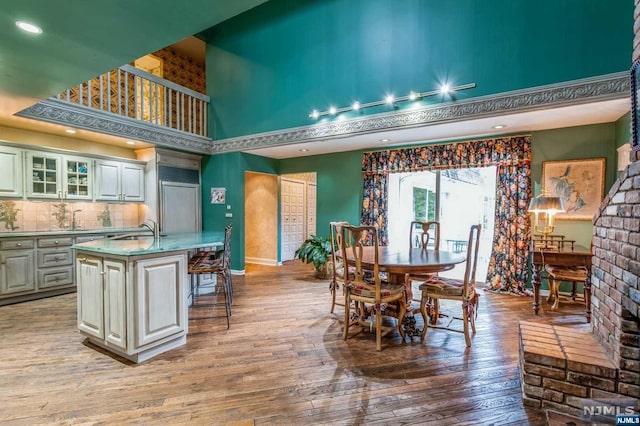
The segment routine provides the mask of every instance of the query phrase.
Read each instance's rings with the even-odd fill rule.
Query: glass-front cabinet
[[[92,198],[91,187],[92,189],[91,175],[91,163],[88,159],[84,159],[75,157],[63,157],[64,164],[63,185],[65,188],[63,194],[64,198],[88,199]]]
[[[27,155],[27,196],[37,198],[64,199],[92,199],[91,184],[91,160],[80,157],[33,152]]]

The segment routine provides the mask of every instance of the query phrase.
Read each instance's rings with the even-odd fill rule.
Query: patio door
[[[405,173],[390,173],[389,178],[389,245],[408,245],[409,226],[411,221],[416,220],[424,221],[435,220],[439,221],[441,230],[440,249],[460,253],[466,253],[468,236],[471,225],[478,223],[482,225],[476,277],[478,281],[484,281],[491,253],[494,226],[496,179],[496,167],[484,167],[480,168],[452,169],[437,171],[428,171]],[[441,274],[448,277],[463,278],[465,265],[461,264],[452,270]]]

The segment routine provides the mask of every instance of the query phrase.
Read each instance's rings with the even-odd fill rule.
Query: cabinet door
[[[60,168],[61,158],[59,155],[35,152],[28,153],[27,160],[27,196],[41,198],[54,198],[58,199],[63,198],[61,186],[61,179]]]
[[[62,168],[63,172],[63,197],[67,199],[92,199],[92,169],[91,160],[82,157],[62,156],[63,164]]]
[[[77,274],[77,304],[78,326],[79,330],[89,335],[104,339],[104,311],[103,268],[101,258],[86,256],[82,253],[78,253],[76,266]]]
[[[106,259],[103,261],[105,294],[104,306],[105,340],[111,345],[124,349],[127,347],[126,297],[125,262]]]
[[[155,342],[168,336],[186,332],[187,316],[184,286],[186,281],[186,255],[175,255],[171,256],[137,261],[136,266],[134,289],[134,308],[136,312],[133,319],[135,321],[134,346],[138,348]]]
[[[133,201],[140,202],[145,200],[144,192],[144,168],[142,165],[129,163],[122,163],[122,175],[121,179],[122,185],[122,198],[126,201]]]
[[[96,162],[96,192],[95,196],[96,200],[120,200],[121,190],[121,181],[120,162],[101,160]]]
[[[23,194],[23,165],[22,161],[23,155],[23,151],[16,148],[0,146],[0,169],[2,172],[3,177],[0,181],[0,196],[13,197],[21,197]]]
[[[0,295],[8,295],[16,293],[35,291],[34,268],[34,254],[33,250],[16,250],[10,251],[0,252]]]

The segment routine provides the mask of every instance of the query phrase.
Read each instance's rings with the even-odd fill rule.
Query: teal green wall
[[[233,224],[231,245],[232,249],[231,264],[233,270],[244,270],[245,246],[245,225],[244,221],[245,213],[245,191],[244,187],[245,181],[245,172],[248,171],[277,174],[277,161],[259,156],[241,153],[228,154],[205,157],[202,163],[202,207],[202,226],[205,231],[223,231],[228,222]],[[226,188],[226,204],[210,204],[210,191],[212,187]],[[226,218],[225,213],[232,213],[232,218]],[[231,206],[230,211],[226,206]]]
[[[347,221],[351,223],[360,223],[360,209],[363,191],[361,167],[363,151],[349,151],[351,152],[338,153],[297,158],[280,161],[280,170],[282,174],[291,173],[307,172],[311,171],[316,172],[317,184],[316,217],[317,235],[328,236],[328,225],[330,221]]]
[[[546,161],[584,159],[605,157],[606,161],[605,194],[617,178],[616,123],[607,123],[533,132],[532,137],[532,152],[531,177],[535,195],[540,194],[541,186],[542,163]],[[554,233],[567,236],[568,238],[576,240],[578,244],[589,247],[592,239],[593,226],[591,221],[579,220],[557,220]]]
[[[631,139],[631,116],[630,112],[621,117],[620,119],[615,122],[616,144],[615,143],[616,148],[626,144],[629,144]]]
[[[312,124],[307,114],[313,109],[326,110],[329,105],[348,106],[356,99],[365,102],[381,100],[388,91],[400,96],[408,94],[410,90],[425,91],[436,89],[443,81],[456,85],[476,82],[477,88],[456,93],[457,100],[628,70],[632,62],[633,0],[356,0],[271,0],[201,34],[207,42],[207,93],[211,98],[213,139],[220,139]],[[387,111],[387,107],[369,108],[363,114]],[[451,100],[436,96],[428,99],[427,104]]]
[[[328,236],[328,222],[335,220],[344,220],[354,223],[359,223],[363,187],[361,169],[363,151],[353,151],[280,160],[275,160],[253,155],[237,153],[217,155],[206,158],[203,164],[203,229],[208,230],[222,230],[230,220],[234,225],[232,263],[233,269],[244,269],[244,171],[278,174],[313,172],[317,173],[317,234]],[[625,115],[618,122],[532,132],[532,171],[531,176],[535,195],[539,194],[542,169],[542,163],[546,161],[604,157],[606,161],[605,192],[610,188],[616,177],[618,131],[629,133],[624,124]],[[591,221],[558,221],[556,232],[587,246],[591,243],[592,225]],[[225,219],[226,205],[211,205],[209,198],[209,187],[226,187],[227,204],[232,206],[233,219]]]

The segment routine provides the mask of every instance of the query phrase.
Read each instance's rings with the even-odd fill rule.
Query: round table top
[[[466,255],[463,253],[455,253],[447,251],[416,248],[409,249],[408,247],[403,248],[384,246],[380,246],[378,251],[379,265],[380,271],[395,274],[419,274],[440,272],[452,269],[456,265],[466,261]],[[370,269],[374,262],[374,246],[365,246],[363,252],[363,267]],[[352,262],[353,256],[351,250],[347,249],[347,257],[348,261]]]

